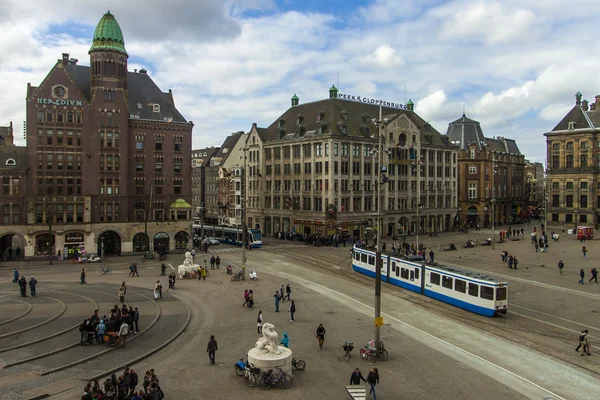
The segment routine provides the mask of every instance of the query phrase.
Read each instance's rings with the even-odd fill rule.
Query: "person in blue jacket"
[[[19,279],[19,272],[17,268],[14,268],[13,275],[13,281],[11,282],[15,283],[18,283]]]
[[[289,339],[288,334],[284,332],[283,335],[282,340],[281,338],[281,343],[284,347],[288,348],[289,346]]]

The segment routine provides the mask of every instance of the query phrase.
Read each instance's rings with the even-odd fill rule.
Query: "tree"
[[[49,257],[49,264],[52,265],[53,263],[53,258],[55,247],[55,242],[53,233],[52,229],[54,220],[56,213],[56,208],[55,199],[50,197],[42,197],[41,201],[43,205],[43,209],[45,218],[45,223],[47,224],[49,233],[50,240]]]

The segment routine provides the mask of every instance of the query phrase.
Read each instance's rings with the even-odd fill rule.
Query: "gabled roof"
[[[197,166],[200,167],[204,167],[208,166],[211,158],[217,153],[220,148],[218,147],[207,147],[207,148],[192,150],[192,159],[202,159],[202,164]],[[195,154],[201,154],[197,157],[195,157]],[[206,156],[202,155],[206,152]]]
[[[238,142],[244,135],[241,133],[233,133],[225,139],[225,140],[214,156],[216,158],[220,158],[220,162],[219,166],[222,166],[228,157],[235,148]]]
[[[187,123],[186,119],[180,114],[172,100],[171,94],[162,92],[147,73],[143,73],[127,72],[128,94],[128,113],[138,115],[141,120],[170,120],[173,122]],[[66,72],[70,75],[77,86],[86,97],[88,101],[91,101],[90,85],[90,67],[73,64],[65,65]],[[153,113],[153,104],[158,104],[160,108],[160,113]],[[138,109],[138,104],[140,104],[142,109]]]
[[[595,127],[590,124],[590,120],[586,117],[586,113],[580,105],[575,105],[567,114],[551,131],[560,131],[569,129],[569,122],[575,122],[575,126],[574,129],[587,129]]]

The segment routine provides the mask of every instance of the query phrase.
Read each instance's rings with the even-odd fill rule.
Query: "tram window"
[[[452,289],[453,285],[453,278],[447,276],[443,276],[442,279],[442,286],[446,288]]]
[[[409,278],[409,273],[408,269],[404,268],[401,268],[401,278],[404,279],[408,280]]]
[[[469,283],[469,287],[468,291],[469,295],[476,297],[480,296],[479,295],[479,287],[478,285],[473,283]]]
[[[494,292],[493,288],[492,288],[488,286],[483,286],[482,284],[481,289],[481,293],[480,297],[483,299],[489,300],[493,300]]]
[[[400,267],[396,267],[395,273],[396,277],[399,277],[400,273]]]
[[[369,256],[369,261],[367,262],[371,265],[375,265],[375,256]]]
[[[354,258],[359,261],[360,261],[360,252],[359,254],[356,250],[354,253],[355,258],[354,256]]]
[[[462,293],[466,293],[466,282],[462,280],[458,279],[455,279],[455,291],[461,292]]]
[[[500,287],[496,289],[496,300],[500,301],[505,300],[506,300],[507,296],[507,288],[505,287]]]
[[[419,277],[420,271],[417,267],[415,270],[415,279],[417,279],[418,281]]]
[[[440,283],[440,275],[437,273],[433,273],[433,271],[430,275],[430,283],[437,285],[441,284]]]
[[[396,263],[394,262],[392,262],[392,272],[396,272]]]
[[[367,263],[367,254],[363,253],[361,253],[361,262],[363,263]]]

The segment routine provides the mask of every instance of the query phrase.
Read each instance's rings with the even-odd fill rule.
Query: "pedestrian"
[[[22,297],[26,297],[26,290],[27,284],[26,280],[24,276],[21,276],[21,277],[19,280],[20,293]]]
[[[9,261],[13,258],[12,257],[13,250],[11,246],[8,250],[8,255],[9,255],[8,259]]]
[[[559,260],[558,266],[559,270],[559,274],[562,275],[563,273],[564,264],[562,260]]]
[[[210,260],[210,265],[211,269],[214,269],[215,268],[216,260],[214,255],[213,255]]]
[[[202,278],[205,282],[207,274],[207,269],[203,269],[202,272]]]
[[[294,300],[291,300],[291,303],[289,307],[290,317],[291,317],[290,322],[293,322],[294,320],[294,313],[296,312],[296,308]]]
[[[325,328],[324,328],[322,322],[317,329],[316,332],[316,336],[318,340],[320,350],[324,349],[323,348],[324,342],[324,336],[326,332]]]
[[[163,276],[166,276],[166,265],[167,264],[163,263],[161,265],[161,274],[159,275]]]
[[[373,368],[371,372],[369,374],[366,380],[366,382],[370,384],[370,388],[369,395],[374,398],[372,400],[376,400],[376,392],[375,388],[378,383],[379,385],[379,377],[377,368]]]
[[[156,301],[159,297],[159,293],[160,281],[157,281],[157,282],[154,289],[154,297]]]
[[[350,385],[359,385],[361,384],[361,380],[364,382],[366,382],[365,378],[363,376],[358,367],[357,367],[351,375],[350,381]]]
[[[135,333],[139,333],[139,320],[140,314],[138,309],[136,306],[133,316],[133,325],[134,329],[133,330]]]
[[[584,245],[582,248],[582,253],[584,258],[587,258],[587,254],[588,250]]]
[[[513,269],[513,257],[510,255],[509,254],[507,261],[508,267],[511,269]]]
[[[285,298],[287,298],[288,300],[292,300],[290,299],[291,293],[291,288],[289,282],[286,286],[286,294]]]
[[[517,269],[518,263],[518,258],[515,256],[513,256],[513,261],[514,269]]]
[[[192,249],[191,251],[192,261],[196,260],[195,259],[195,249]]]
[[[118,294],[117,292],[121,304],[124,304],[126,291],[125,284],[125,282],[123,282],[123,283],[118,290]]]
[[[80,345],[83,346],[85,342],[87,334],[87,331],[88,319],[84,319],[82,323],[81,325],[80,323],[79,329],[81,336],[80,341]]]
[[[285,348],[289,348],[289,337],[287,333],[285,331],[283,334],[282,340],[281,338],[280,344],[282,344]]]
[[[285,302],[284,290],[284,286],[282,283],[281,286],[279,290],[282,303],[283,302]]]
[[[198,280],[201,281],[202,279],[202,275],[203,267],[199,266],[197,271],[198,273]]]
[[[87,284],[86,279],[86,274],[84,269],[81,270],[80,279],[80,284]]]
[[[579,338],[579,344],[576,348],[576,352],[579,352],[580,348],[583,347],[582,356],[584,351],[585,352],[586,341],[588,332],[588,330],[582,330],[580,335]]]
[[[134,276],[140,277],[139,276],[137,263],[138,262],[134,263]]]
[[[32,276],[29,281],[30,291],[32,297],[36,297],[36,290],[37,280]]]
[[[580,271],[580,277],[579,284],[584,284],[585,273],[583,267]]]
[[[136,386],[138,385],[139,379],[137,374],[132,367],[129,372],[129,390],[131,391],[135,391]]]
[[[249,290],[248,297],[248,306],[250,310],[253,309],[254,302],[253,295],[253,290]]]
[[[161,281],[158,281],[158,290],[160,299],[163,299],[162,290],[163,286]]]
[[[257,333],[262,333],[263,319],[262,311],[259,311],[257,319]]]
[[[248,298],[249,292],[247,288],[244,292],[243,296],[244,296],[245,301],[242,306],[243,307],[245,307],[248,303]]]
[[[126,338],[129,333],[129,327],[126,321],[124,319],[119,329],[118,336],[118,345],[123,348],[127,347],[126,346]]]
[[[134,263],[131,263],[129,267],[129,269],[130,271],[128,276],[133,276],[134,274]]]
[[[279,293],[276,291],[273,297],[274,297],[275,305],[275,312],[279,312],[279,306],[280,300]]]
[[[589,281],[592,281],[592,278],[595,282],[595,284],[598,283],[597,278],[597,271],[595,267],[593,269],[592,267],[591,274],[592,276]]]
[[[216,261],[216,268],[219,269],[221,260],[219,256],[217,254]]]
[[[19,281],[19,273],[18,268],[14,268],[13,273],[13,283],[18,283]]]
[[[96,327],[96,338],[97,344],[103,344],[104,340],[104,335],[106,331],[106,327],[104,323],[104,320],[100,320],[100,321]]]
[[[209,356],[210,362],[210,364],[215,364],[215,353],[218,349],[217,342],[215,339],[214,335],[211,335],[207,347],[207,351]]]
[[[429,262],[433,264],[433,259],[435,255],[433,252],[433,251],[432,249],[429,253]]]

